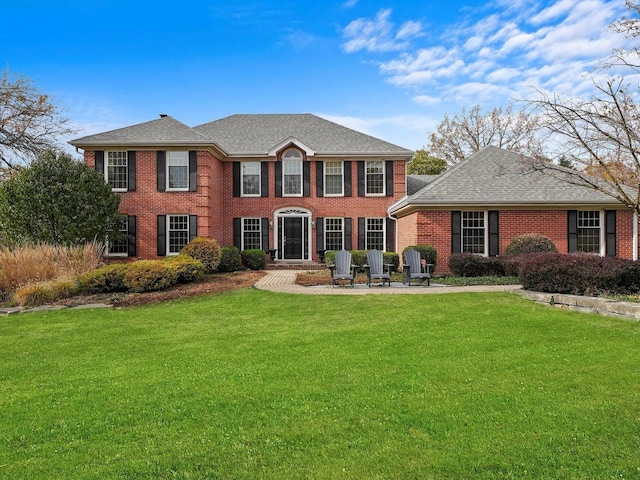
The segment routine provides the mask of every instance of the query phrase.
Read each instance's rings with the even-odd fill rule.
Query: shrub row
[[[351,250],[352,258],[352,264],[357,265],[363,265],[367,264],[367,254],[369,250]],[[383,263],[386,264],[392,265],[392,270],[395,271],[399,268],[399,255],[394,252],[383,252]],[[326,265],[334,265],[335,259],[336,251],[326,251],[324,259]],[[360,271],[365,271],[362,267]]]
[[[451,272],[455,275],[463,277],[493,276],[516,275],[525,289],[534,291],[580,295],[615,294],[634,294],[640,292],[640,262],[612,257],[604,257],[588,254],[563,254],[548,252],[498,257],[483,257],[467,253],[451,255],[449,263]]]
[[[632,294],[640,292],[640,262],[613,257],[603,257],[587,254],[568,254],[540,253],[523,256],[519,262],[519,279],[525,289],[544,292],[573,294],[578,295],[596,295],[601,293],[618,294]]]

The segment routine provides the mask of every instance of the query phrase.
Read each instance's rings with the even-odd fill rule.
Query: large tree
[[[11,244],[34,243],[40,242],[58,245],[67,245],[80,244],[94,240],[103,240],[108,236],[116,237],[119,220],[118,209],[120,197],[114,193],[101,175],[84,164],[66,155],[46,152],[28,166],[20,169],[14,176],[0,183],[0,228],[4,242]]]
[[[69,121],[62,116],[60,108],[54,104],[51,97],[40,92],[28,78],[18,75],[11,75],[9,71],[5,70],[0,77],[0,170],[15,170],[18,166],[26,164],[48,150],[54,150],[58,148],[58,137],[75,132],[69,125]]]
[[[407,165],[407,173],[414,175],[438,175],[446,170],[447,166],[447,162],[446,161],[431,155],[427,150],[423,148],[416,151],[411,161]]]
[[[430,152],[437,157],[445,160],[450,164],[455,164],[489,145],[519,152],[532,156],[538,157],[542,155],[542,143],[536,134],[539,127],[539,120],[537,116],[529,114],[523,110],[514,111],[513,104],[509,103],[506,109],[497,107],[488,112],[483,112],[480,105],[475,105],[469,110],[463,109],[452,117],[446,116],[430,136]]]
[[[632,83],[619,76],[613,76],[601,81],[594,79],[594,94],[587,98],[579,98],[558,93],[539,92],[539,97],[531,101],[541,118],[543,127],[549,134],[549,140],[555,141],[557,155],[569,161],[576,167],[571,171],[552,163],[537,163],[536,167],[568,182],[597,190],[610,196],[640,214],[640,106],[637,102],[640,84],[636,76]],[[640,36],[640,3],[628,1],[627,5],[634,16],[622,18],[611,27],[633,39]],[[637,47],[632,46],[627,49],[616,50],[605,64],[605,68],[628,68],[637,75]]]

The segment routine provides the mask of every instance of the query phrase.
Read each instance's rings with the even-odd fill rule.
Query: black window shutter
[[[263,161],[261,164],[261,197],[269,197],[269,162]]]
[[[198,235],[198,228],[197,230],[198,223],[198,219],[197,215],[189,215],[189,241],[191,241],[197,237]]]
[[[357,161],[357,170],[358,196],[365,196],[365,161]]]
[[[275,164],[275,196],[278,197],[282,197],[282,162],[278,161]]]
[[[136,190],[136,151],[127,151],[127,159],[128,181],[127,190],[132,192]]]
[[[188,162],[189,172],[189,191],[193,192],[197,192],[197,151],[190,150],[188,154],[189,158]]]
[[[343,248],[346,250],[352,250],[352,222],[353,224],[352,218],[344,218],[344,244]]]
[[[317,217],[315,222],[316,224],[316,251],[321,252],[325,250],[324,233],[324,218],[320,217]]]
[[[95,160],[95,170],[100,173],[104,175],[104,155],[105,151],[99,150],[94,152]]]
[[[166,215],[157,215],[157,252],[158,256],[166,256]]]
[[[451,211],[451,237],[452,253],[462,253],[462,231],[461,233],[462,225],[462,211]]]
[[[499,256],[499,211],[488,211],[489,235],[489,256]]]
[[[262,218],[261,221],[261,239],[262,249],[266,252],[268,252],[269,248],[269,218]]]
[[[137,255],[136,246],[137,242],[136,241],[136,216],[130,215],[127,217],[128,241],[128,256],[134,257]]]
[[[394,196],[394,184],[393,165],[394,161],[385,161],[385,168],[386,196]]]
[[[343,166],[344,174],[344,197],[352,197],[352,180],[351,161],[345,161]]]
[[[241,197],[241,184],[240,186],[241,178],[241,162],[233,162],[232,168],[233,174],[233,197]]]
[[[162,192],[166,190],[166,151],[157,151],[157,190]]]
[[[242,250],[242,218],[233,218],[233,233],[234,245],[238,250]]]
[[[310,163],[309,161],[305,161],[304,163],[303,161],[303,196],[305,197],[309,197],[310,195]]]
[[[605,227],[606,249],[606,256],[616,256],[617,252],[616,241],[616,210],[605,210]]]
[[[316,197],[324,197],[324,162],[320,161],[316,161]]]
[[[574,253],[578,251],[578,238],[577,215],[577,210],[567,210],[568,224],[568,253]]]
[[[362,217],[358,217],[358,249],[363,251],[366,247],[366,218]]]
[[[393,219],[386,217],[386,243],[385,247],[387,252],[395,252],[395,223],[396,223]]]

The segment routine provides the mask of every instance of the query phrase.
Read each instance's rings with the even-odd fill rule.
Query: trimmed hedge
[[[129,265],[125,274],[124,283],[128,290],[135,293],[163,290],[176,284],[178,280],[178,276],[177,269],[171,267],[170,262],[166,262],[157,260],[140,260]]]
[[[515,237],[505,248],[504,254],[508,256],[513,255],[530,254],[534,253],[549,252],[557,253],[558,251],[556,246],[551,239],[543,235],[536,233],[528,233]]]
[[[206,273],[212,273],[217,270],[221,260],[221,249],[216,239],[197,237],[182,248],[179,255],[185,255],[200,261],[204,266]]]
[[[88,293],[100,293],[123,292],[127,289],[124,280],[127,269],[129,264],[121,263],[114,263],[97,269],[91,272],[88,272],[78,277],[78,282],[82,291]]]
[[[169,268],[174,268],[177,278],[177,283],[192,283],[201,280],[205,274],[205,265],[199,260],[183,254],[176,256],[170,257],[165,261],[169,266]]]
[[[260,270],[265,268],[266,264],[266,252],[260,249],[250,249],[241,251],[241,257],[243,265],[247,268],[251,270]]]
[[[226,246],[221,248],[221,258],[220,262],[218,266],[218,271],[223,273],[228,272],[232,272],[237,271],[241,269],[241,258],[240,253],[237,247],[233,246]]]
[[[463,277],[498,276],[505,276],[505,265],[502,257],[485,257],[469,253],[452,254],[449,260],[449,268],[452,274]]]
[[[437,265],[437,252],[435,248],[429,245],[425,244],[414,245],[408,246],[402,251],[403,257],[405,252],[409,249],[413,249],[419,252],[421,256],[421,259],[425,260],[427,264],[433,264],[431,272],[432,274],[435,270]]]
[[[525,289],[543,292],[572,294],[577,295],[594,295],[602,293],[617,294],[632,294],[640,292],[640,264],[636,261],[626,260],[615,257],[604,257],[588,254],[568,254],[541,253],[529,255],[521,259],[520,264],[519,279]]]
[[[351,250],[352,258],[352,264],[357,265],[365,265],[367,262],[367,254],[370,250]],[[383,263],[393,265],[393,270],[397,272],[399,265],[399,254],[392,252],[383,252]],[[337,251],[326,251],[324,259],[325,265],[329,266],[334,264]],[[360,268],[359,271],[363,272],[365,268]]]

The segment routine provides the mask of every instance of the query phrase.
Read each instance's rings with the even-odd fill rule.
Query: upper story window
[[[188,190],[189,186],[189,160],[187,151],[169,151],[167,154],[167,190]]]
[[[601,212],[597,211],[577,211],[577,223],[578,251],[581,252],[599,254],[601,253]]]
[[[242,184],[242,196],[261,196],[260,185],[261,181],[260,177],[261,169],[261,162],[242,162],[242,167],[241,171],[242,179],[241,186]]]
[[[384,176],[385,166],[385,161],[367,161],[365,164],[365,184],[366,188],[365,195],[385,195],[385,180]]]
[[[486,243],[486,227],[485,211],[468,211],[466,212],[462,212],[462,252],[475,253],[473,254],[485,255],[486,251],[485,247]]]
[[[283,169],[282,167],[283,177],[283,196],[302,196],[303,178],[302,180],[303,170],[302,164],[303,158],[301,152],[295,149],[290,149],[285,151],[282,157]]]
[[[344,194],[343,185],[344,185],[343,162],[339,161],[324,162],[324,173],[325,177],[324,182],[324,195],[329,196],[333,195],[340,196]]]
[[[127,160],[127,151],[114,151],[112,152],[107,152],[106,166],[105,171],[105,179],[114,191],[127,191],[128,186],[127,169],[128,171]]]

